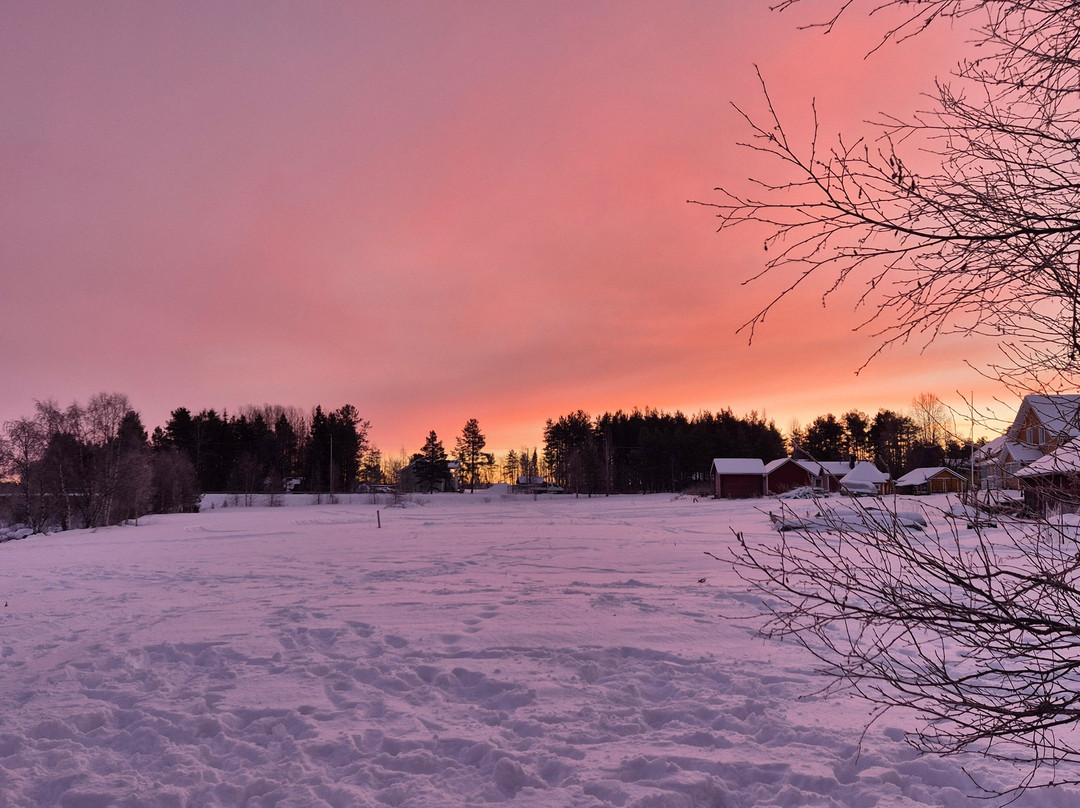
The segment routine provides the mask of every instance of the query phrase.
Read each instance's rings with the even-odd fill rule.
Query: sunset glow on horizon
[[[0,258],[3,268],[0,423],[33,413],[34,400],[83,401],[98,391],[124,392],[152,431],[176,408],[229,410],[264,404],[333,409],[351,402],[372,425],[370,440],[387,455],[416,451],[433,428],[450,448],[468,418],[477,418],[494,452],[541,445],[544,421],[580,409],[592,414],[644,408],[762,413],[782,430],[830,411],[904,409],[926,391],[961,409],[970,395],[983,407],[1008,394],[970,368],[992,360],[996,346],[985,340],[952,338],[888,350],[855,375],[878,345],[871,333],[853,330],[868,314],[852,309],[860,290],[843,291],[822,307],[823,281],[781,302],[750,343],[738,329],[782,289],[776,278],[743,284],[765,266],[760,232],[717,233],[712,210],[686,201],[711,201],[717,185],[743,181],[759,167],[738,143],[748,136],[736,108],[760,111],[759,66],[779,107],[805,129],[814,99],[826,136],[883,112],[908,113],[954,61],[961,32],[932,32],[865,57],[877,39],[856,16],[830,34],[797,29],[806,16],[770,13],[765,1],[674,2],[279,3],[7,4],[0,10]]]

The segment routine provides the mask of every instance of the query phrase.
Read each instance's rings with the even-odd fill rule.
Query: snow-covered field
[[[869,706],[846,698],[821,699],[811,658],[801,649],[756,639],[752,619],[755,601],[727,565],[705,554],[727,555],[736,529],[765,540],[775,537],[761,503],[667,497],[502,497],[479,493],[422,497],[423,504],[391,509],[362,496],[337,505],[209,509],[200,514],[150,517],[137,526],[36,537],[0,545],[0,805],[13,807],[360,806],[639,806],[960,806],[977,793],[960,767],[968,765],[993,782],[994,767],[985,761],[920,757],[902,741],[906,717],[891,714],[863,734]],[[1015,805],[1080,805],[1075,790],[1027,793]]]

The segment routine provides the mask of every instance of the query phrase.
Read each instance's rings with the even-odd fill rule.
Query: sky
[[[0,422],[33,413],[34,400],[84,401],[97,392],[124,392],[152,430],[176,408],[229,410],[264,404],[332,409],[351,402],[371,424],[370,440],[386,454],[417,451],[432,428],[448,443],[475,417],[494,451],[541,445],[544,421],[580,409],[593,413],[640,408],[765,414],[783,430],[824,413],[907,407],[918,393],[931,392],[960,407],[962,394],[985,404],[1002,393],[965,364],[990,358],[994,345],[957,338],[890,351],[856,374],[877,345],[851,307],[861,289],[848,290],[822,307],[820,284],[781,303],[751,344],[737,330],[779,291],[776,278],[743,285],[765,265],[761,233],[717,233],[713,212],[687,200],[716,201],[715,187],[744,181],[756,164],[737,144],[747,133],[732,103],[756,113],[763,107],[754,67],[759,66],[782,113],[804,131],[813,99],[826,132],[853,131],[878,111],[909,111],[953,61],[960,33],[943,29],[865,57],[881,24],[853,18],[828,35],[798,29],[830,4],[780,15],[751,0],[536,2],[4,2],[0,2]]]

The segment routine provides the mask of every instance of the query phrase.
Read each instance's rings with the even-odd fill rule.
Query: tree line
[[[544,430],[543,460],[552,481],[571,492],[594,494],[681,491],[705,483],[713,459],[717,457],[758,457],[770,459],[786,455],[785,439],[775,425],[753,412],[741,419],[728,410],[700,413],[689,417],[680,412],[670,413],[646,409],[641,411],[606,413],[593,418],[581,410],[547,421]]]
[[[155,449],[177,449],[191,461],[201,491],[228,491],[251,495],[262,492],[281,493],[287,488],[331,494],[353,491],[358,481],[381,482],[382,472],[379,452],[369,445],[368,434],[370,423],[361,418],[354,405],[348,404],[327,413],[320,404],[309,415],[300,409],[277,406],[247,407],[232,416],[209,409],[193,415],[186,407],[174,410],[164,427],[154,430],[152,445]]]
[[[793,423],[788,436],[755,412],[740,418],[729,409],[690,416],[649,409],[589,415],[581,409],[545,422],[542,449],[522,447],[499,458],[486,450],[486,439],[476,418],[467,421],[449,452],[433,429],[416,454],[388,459],[368,440],[370,425],[350,403],[329,411],[317,406],[311,411],[272,405],[242,407],[234,413],[178,408],[150,435],[125,395],[102,393],[63,409],[53,401],[36,402],[34,415],[7,422],[0,437],[0,459],[5,477],[14,482],[7,498],[9,519],[40,529],[100,526],[135,519],[146,513],[197,511],[202,492],[229,492],[248,506],[261,494],[277,505],[286,491],[309,492],[319,498],[387,485],[423,492],[482,487],[495,482],[549,482],[573,493],[600,494],[676,491],[707,486],[710,464],[715,457],[756,457],[767,461],[790,454],[819,460],[872,459],[896,477],[913,467],[961,463],[969,448],[954,440],[947,410],[936,397],[926,393],[916,399],[910,415],[882,409],[872,418],[852,409],[839,418],[830,413],[814,419],[805,429]]]
[[[932,393],[916,395],[908,412],[881,409],[872,417],[853,409],[838,417],[831,413],[816,417],[805,428],[794,422],[785,438],[776,425],[753,412],[741,418],[726,410],[688,415],[651,410],[608,413],[593,417],[581,410],[546,421],[542,467],[553,482],[577,494],[682,491],[704,485],[714,457],[775,459],[790,456],[821,461],[870,460],[896,479],[915,468],[947,465],[958,469],[970,461],[971,442],[959,439],[950,410]]]
[[[872,418],[859,410],[851,410],[838,417],[831,413],[817,417],[804,428],[794,423],[788,436],[792,456],[823,461],[854,460],[870,460],[896,479],[916,468],[945,466],[958,467],[966,465],[970,460],[971,442],[958,438],[955,424],[947,407],[934,394],[922,393],[914,399],[909,414],[881,408]]]
[[[255,493],[269,493],[272,505],[288,488],[332,493],[354,490],[359,480],[382,481],[382,467],[377,450],[370,448],[367,436],[370,426],[351,404],[326,413],[319,405],[308,415],[297,409],[271,406],[244,408],[233,416],[208,409],[193,415],[185,407],[174,410],[166,424],[149,434],[125,395],[100,392],[84,404],[76,402],[63,409],[54,401],[36,402],[34,414],[5,422],[0,440],[0,471],[9,482],[5,499],[8,520],[30,526],[35,531],[101,526],[135,520],[148,513],[195,512],[205,491],[232,491],[251,504]]]

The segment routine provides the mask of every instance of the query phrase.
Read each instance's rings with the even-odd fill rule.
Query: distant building
[[[899,493],[925,494],[944,493],[957,493],[963,491],[967,486],[967,480],[960,474],[952,469],[945,467],[927,467],[916,469],[898,479],[894,485]]]
[[[513,489],[513,493],[526,493],[530,494],[547,493],[563,493],[564,489],[540,476],[520,475]]]
[[[766,493],[771,495],[780,494],[798,487],[809,487],[822,493],[836,493],[847,489],[849,493],[876,494],[886,493],[891,490],[889,475],[868,461],[819,461],[791,458],[780,458],[765,465]]]
[[[429,463],[426,459],[419,455],[414,457],[410,463],[399,471],[398,477],[399,491],[424,493],[430,491],[432,487],[427,470]],[[458,490],[457,474],[460,468],[460,463],[456,460],[448,460],[438,463],[434,472],[434,491],[439,492],[454,491]]]
[[[754,458],[719,458],[713,460],[712,470],[715,484],[715,494],[717,498],[748,498],[764,496],[767,492],[765,464],[762,460]]]
[[[976,450],[974,460],[983,489],[1015,489],[1020,487],[1019,470],[1058,450],[1075,438],[1080,437],[1080,395],[1027,395],[1022,401],[1013,422],[1004,434]]]
[[[765,465],[766,483],[766,493],[770,495],[780,494],[797,488],[808,487],[823,493],[836,492],[840,490],[840,477],[835,475],[825,464],[810,460],[784,457],[772,461]]]
[[[1047,516],[1080,511],[1080,438],[1060,447],[1052,452],[1016,471],[1016,478],[1020,480],[1024,495],[1025,510],[1034,515]]]
[[[879,495],[891,493],[894,488],[889,474],[881,470],[873,463],[869,461],[859,461],[854,464],[840,480],[841,491],[845,491],[855,494],[875,494]]]

